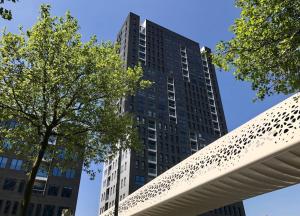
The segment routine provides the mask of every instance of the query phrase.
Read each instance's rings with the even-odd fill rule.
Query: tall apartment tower
[[[200,48],[198,43],[147,20],[141,23],[138,15],[130,13],[117,36],[117,41],[120,45],[120,55],[128,67],[132,67],[140,63],[144,70],[144,79],[153,81],[152,87],[144,90],[139,90],[136,95],[122,100],[122,111],[134,113],[138,124],[140,138],[144,146],[144,150],[141,154],[128,150],[122,153],[119,198],[121,200],[174,165],[212,142],[227,133],[227,128],[214,67],[209,57],[210,49],[205,47]],[[116,189],[118,157],[105,163],[102,181],[102,188],[100,198],[100,214],[114,205]],[[220,208],[204,215],[208,216],[245,216],[242,202],[233,205]]]
[[[79,187],[81,174],[81,166],[83,164],[79,162],[76,166],[62,171],[61,169],[55,166],[55,161],[58,160],[63,159],[63,153],[55,159],[43,158],[39,171],[38,171],[32,191],[32,196],[28,211],[26,216],[62,216],[64,212],[68,211],[75,215],[76,206]],[[20,209],[24,191],[26,175],[24,169],[25,160],[10,153],[8,147],[8,153],[0,155],[0,216],[16,216],[20,214]],[[9,147],[9,143],[2,143],[2,144]],[[51,144],[56,144],[52,142]]]

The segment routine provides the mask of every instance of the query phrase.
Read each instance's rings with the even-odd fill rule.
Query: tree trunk
[[[121,167],[122,151],[120,148],[119,153],[118,162],[117,173],[117,177],[116,190],[115,203],[114,212],[114,216],[118,216],[119,202],[119,197],[120,181]]]
[[[46,135],[41,143],[41,149],[40,147],[39,153],[35,160],[34,165],[33,163],[32,169],[29,175],[27,184],[26,185],[22,203],[21,205],[21,209],[20,216],[26,216],[31,198],[32,192],[32,188],[34,184],[37,173],[47,148],[48,144],[48,140],[50,136]]]

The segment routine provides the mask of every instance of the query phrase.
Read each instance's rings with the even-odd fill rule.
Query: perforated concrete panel
[[[222,206],[275,190],[299,183],[300,181],[300,94],[296,94],[265,112],[233,131],[224,136],[191,156],[156,178],[120,202],[119,215],[126,216],[133,215],[142,216],[146,215],[157,216],[194,216]],[[112,208],[100,215],[109,216],[113,216],[113,208]]]

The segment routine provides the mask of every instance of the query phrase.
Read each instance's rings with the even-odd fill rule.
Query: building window
[[[3,190],[7,190],[14,191],[16,186],[16,180],[14,179],[8,178],[6,179],[5,179],[3,187]]]
[[[60,216],[64,214],[62,213],[70,212],[70,210],[66,207],[59,207],[58,209],[57,216]]]
[[[161,174],[163,171],[163,166],[161,164],[159,167]]]
[[[42,209],[42,205],[41,204],[37,204],[35,214],[35,216],[40,216],[41,214]],[[59,215],[57,216],[62,216],[60,215]]]
[[[3,204],[3,200],[0,200],[0,212],[1,212]]]
[[[19,203],[17,201],[15,202],[14,203],[12,210],[12,215],[16,215],[18,210]]]
[[[11,149],[12,146],[9,140],[8,139],[4,139],[3,146],[3,148],[7,150]]]
[[[48,195],[51,196],[58,196],[59,188],[58,186],[50,185],[48,188]]]
[[[10,210],[11,205],[11,201],[6,201],[6,205],[5,206],[3,214],[4,212],[4,214],[8,214]]]
[[[227,208],[227,206],[223,207],[224,209],[225,215],[229,214],[228,213]]]
[[[58,167],[54,167],[52,171],[52,175],[55,176],[61,176],[61,171]]]
[[[144,185],[145,181],[145,177],[143,176],[135,176],[135,184],[139,186],[140,186]]]
[[[0,159],[0,168],[5,168],[6,166],[6,165],[8,158],[4,157],[1,156]]]
[[[163,162],[163,155],[164,154],[160,153],[160,162]]]
[[[63,187],[62,191],[61,196],[66,198],[70,198],[72,194],[72,188],[68,187]]]
[[[239,207],[238,210],[240,216],[244,215],[243,213],[242,215],[242,211]]]
[[[65,158],[65,149],[62,148],[60,149],[59,150],[57,157],[62,160]]]
[[[10,169],[19,170],[23,169],[22,168],[22,165],[23,161],[22,160],[14,159],[13,159],[10,166]]]
[[[75,170],[73,169],[67,169],[66,172],[66,178],[71,179],[75,177]]]
[[[25,185],[25,180],[21,180],[23,181],[20,181],[18,188],[18,192],[21,193],[23,193]]]
[[[41,164],[41,165],[38,170],[37,175],[37,177],[41,177],[46,178],[48,177],[48,173],[49,167],[46,165],[45,164]]]
[[[33,186],[32,189],[33,193],[41,194],[44,193],[46,186],[46,181],[35,181]]]
[[[139,161],[137,159],[135,162],[135,168],[138,169],[139,167]]]
[[[43,216],[53,216],[54,214],[54,212],[55,206],[51,205],[45,205],[43,212]]]
[[[141,169],[144,170],[145,170],[145,162],[143,160],[141,163]]]

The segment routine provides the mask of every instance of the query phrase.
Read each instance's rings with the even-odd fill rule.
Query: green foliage
[[[0,128],[0,140],[10,140],[10,151],[27,158],[34,163],[42,147],[44,141],[48,142],[53,136],[58,140],[56,145],[47,145],[47,152],[54,157],[64,148],[66,158],[73,159],[79,157],[84,157],[84,168],[90,173],[90,162],[98,163],[104,160],[110,155],[116,153],[118,149],[135,148],[139,145],[132,115],[119,113],[119,103],[121,98],[134,94],[137,89],[148,86],[149,82],[141,80],[143,70],[139,67],[125,69],[118,53],[118,47],[110,43],[98,43],[95,36],[85,43],[81,42],[81,36],[78,32],[79,28],[77,20],[68,13],[63,17],[50,17],[50,6],[41,6],[41,16],[36,24],[26,32],[20,29],[20,35],[7,32],[3,32],[0,43],[0,122],[5,123],[13,121],[17,122],[14,127],[9,126]],[[1,142],[0,152],[8,150]],[[86,151],[77,151],[82,148]]]
[[[233,69],[236,79],[250,81],[252,84],[252,88],[257,91],[257,97],[262,100],[266,95],[270,95],[276,93],[282,93],[286,94],[300,91],[300,0],[236,0],[236,6],[241,8],[241,13],[240,18],[236,19],[234,25],[230,28],[236,37],[227,42],[220,42],[216,48],[216,52],[213,57],[214,63],[218,66],[226,70]]]
[[[11,10],[5,9],[4,7],[0,7],[0,17],[2,17],[4,19],[11,20],[12,18],[12,14]],[[16,0],[6,0],[7,1],[9,1],[15,3],[18,1]],[[0,4],[4,4],[3,3],[6,1],[4,0],[0,0]]]

